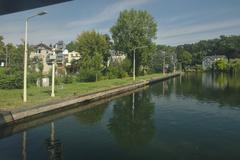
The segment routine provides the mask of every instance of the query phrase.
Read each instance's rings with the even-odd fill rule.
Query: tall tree
[[[109,45],[107,41],[105,36],[95,31],[86,31],[88,32],[83,32],[82,34],[78,36],[76,41],[76,45],[78,52],[82,54],[81,65],[82,68],[85,69],[92,69],[100,71],[102,67],[102,65],[106,66],[107,64],[107,60],[103,58],[108,54]]]
[[[77,48],[75,42],[72,41],[66,45],[66,49],[70,52],[77,50]]]
[[[178,60],[181,64],[182,63],[183,70],[184,68],[185,70],[188,65],[191,65],[192,61],[192,56],[188,51],[184,51],[182,52],[181,52],[177,54]]]
[[[132,9],[130,10],[126,10],[120,13],[120,15],[116,23],[111,29],[112,37],[114,41],[114,46],[115,50],[123,51],[123,52],[127,53],[128,59],[129,57],[132,61],[133,49],[136,47],[144,46],[148,46],[148,48],[136,50],[136,70],[138,75],[141,72],[140,67],[145,68],[148,66],[151,55],[154,51],[156,47],[153,41],[156,37],[157,29],[157,25],[153,17],[146,11],[136,10]]]

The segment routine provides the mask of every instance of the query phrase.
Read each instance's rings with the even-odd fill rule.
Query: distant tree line
[[[219,38],[208,40],[203,40],[196,43],[189,44],[179,45],[175,47],[172,46],[158,45],[158,49],[156,53],[159,53],[159,51],[166,51],[169,53],[167,54],[176,53],[178,62],[182,65],[183,69],[196,69],[201,68],[203,58],[207,56],[219,55],[223,55],[227,57],[227,61],[225,65],[224,66],[222,60],[214,64],[216,70],[218,71],[229,70],[227,71],[233,70],[237,71],[239,67],[240,60],[237,58],[240,58],[240,36],[236,35],[231,35],[233,36],[220,36]],[[225,69],[220,69],[220,68],[224,68]],[[222,67],[225,66],[227,67]]]

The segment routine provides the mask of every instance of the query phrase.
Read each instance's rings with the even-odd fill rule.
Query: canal
[[[239,77],[230,76],[222,74],[218,75],[208,74],[199,74],[193,73],[155,84],[137,91],[100,104],[71,112],[67,115],[62,115],[62,113],[58,113],[27,122],[0,130],[0,159],[3,160],[45,160],[50,159],[78,160],[105,159],[118,160],[162,159],[166,160],[171,159],[198,159],[211,160],[215,159],[222,160],[229,160],[240,159],[240,84]]]

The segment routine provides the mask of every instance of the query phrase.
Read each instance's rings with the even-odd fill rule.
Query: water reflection
[[[22,160],[27,160],[27,133],[25,130],[22,134]]]
[[[155,131],[155,129],[153,117],[154,109],[154,105],[150,100],[150,94],[145,91],[144,91],[140,93],[133,93],[132,96],[125,97],[124,99],[118,100],[116,102],[113,108],[113,116],[109,121],[108,127],[111,133],[119,144],[123,147],[125,148],[132,149],[144,146],[150,142],[154,135]]]
[[[53,121],[51,124],[51,129],[50,138],[46,139],[46,142],[48,154],[48,159],[51,160],[63,160],[63,146],[60,140],[58,139],[56,139],[55,130],[55,126]]]
[[[204,74],[190,73],[192,74],[187,74],[183,77],[182,78],[182,84],[178,83],[176,89],[177,87],[176,92],[178,95],[182,95],[186,97],[193,97],[201,101],[214,101],[219,103],[222,105],[228,105],[236,107],[239,106],[240,108],[240,98],[239,100],[240,94],[240,84],[239,77],[229,75],[225,74],[220,74],[202,73]]]
[[[93,125],[99,122],[102,118],[107,107],[107,105],[99,105],[94,108],[83,111],[75,114],[75,115],[79,121],[80,122],[87,125]]]

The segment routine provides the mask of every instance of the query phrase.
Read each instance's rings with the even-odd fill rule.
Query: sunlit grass
[[[21,89],[5,90],[0,90],[0,109],[3,110],[7,110],[21,107],[22,106],[30,106],[44,103],[49,102],[53,100],[60,100],[71,97],[84,94],[91,93],[103,90],[121,86],[134,83],[143,81],[162,76],[162,74],[151,74],[153,75],[149,75],[137,77],[135,82],[133,81],[131,77],[122,79],[118,79],[104,80],[96,82],[82,83],[75,82],[71,84],[63,84],[57,85],[55,88],[56,92],[55,90],[56,97],[53,98],[50,96],[51,92],[51,87],[46,88],[34,87],[32,86],[28,88],[28,102],[23,104],[22,99],[22,94],[23,90]]]

